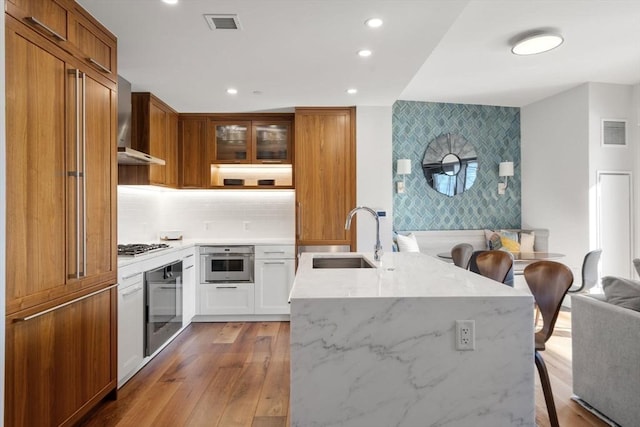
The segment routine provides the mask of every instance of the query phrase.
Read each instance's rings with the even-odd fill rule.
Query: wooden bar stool
[[[472,245],[467,243],[461,243],[455,245],[451,250],[451,256],[453,261],[456,266],[466,269],[468,268],[470,259],[474,249]]]
[[[559,427],[557,415],[550,382],[545,363],[540,353],[545,350],[545,344],[552,335],[562,301],[573,282],[573,275],[570,269],[563,264],[552,261],[538,261],[527,266],[524,270],[524,277],[532,293],[543,320],[543,325],[541,330],[535,333],[535,363],[539,373],[550,421],[552,427]]]
[[[469,270],[476,273],[513,287],[514,278],[513,275],[513,256],[508,252],[497,250],[486,250],[482,251],[476,251],[472,254],[469,265]]]

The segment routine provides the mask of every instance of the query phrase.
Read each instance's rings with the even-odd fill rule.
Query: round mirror
[[[450,197],[462,193],[470,188],[475,181],[478,168],[477,154],[472,144],[459,134],[443,134],[429,143],[423,158],[422,167],[424,175],[429,185],[435,190]]]
[[[457,155],[450,153],[443,157],[442,161],[441,161],[443,173],[450,176],[454,176],[458,174],[460,170],[460,160]]]

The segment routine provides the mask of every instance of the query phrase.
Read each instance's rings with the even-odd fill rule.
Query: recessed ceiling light
[[[358,92],[357,89],[353,88],[350,88],[345,91],[349,94],[356,94]]]
[[[162,0],[164,3],[173,5],[178,3],[178,0]]]
[[[381,19],[377,18],[370,18],[365,21],[365,23],[368,27],[373,28],[377,28],[381,26],[382,26],[383,22]]]
[[[363,49],[358,51],[358,55],[362,57],[367,57],[371,56],[372,52],[372,51],[367,49]]]
[[[229,88],[225,91],[229,94],[237,94],[238,92],[238,90],[234,88]]]
[[[532,34],[530,33],[515,41],[511,50],[515,55],[529,55],[541,53],[549,51],[561,45],[564,40],[561,35],[553,33],[541,32],[543,33],[536,33]]]

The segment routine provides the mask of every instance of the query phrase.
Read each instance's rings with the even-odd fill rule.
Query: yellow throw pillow
[[[501,236],[501,240],[502,248],[500,249],[505,250],[511,252],[519,252],[520,250],[520,245],[517,241],[504,236]]]

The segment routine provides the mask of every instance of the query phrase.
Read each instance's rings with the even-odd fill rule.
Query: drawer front
[[[118,387],[122,386],[125,379],[128,379],[142,364],[144,356],[144,295],[142,279],[142,274],[139,274],[139,280],[135,286],[129,286],[123,289],[121,283],[118,294]]]
[[[87,20],[80,16],[74,15],[70,21],[69,36],[69,42],[73,44],[78,50],[83,60],[85,60],[89,66],[95,69],[113,81],[117,81],[116,68],[116,40],[112,39],[99,28]]]
[[[274,259],[291,258],[295,258],[295,249],[294,245],[267,245],[263,246],[255,246],[255,259]]]
[[[144,281],[144,272],[133,272],[125,273],[119,278],[118,287],[120,289],[125,289],[131,286],[138,284],[142,284]]]
[[[195,264],[195,259],[196,261],[195,252],[191,252],[193,253],[184,253],[182,260],[183,262],[183,271],[188,267],[196,265]]]
[[[16,18],[50,39],[58,43],[64,43],[68,38],[68,12],[64,3],[56,0],[7,0],[5,3],[5,11]]]
[[[254,284],[224,284],[200,284],[200,314],[205,315],[254,314]]]

